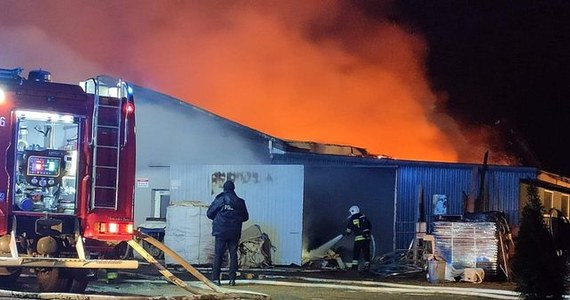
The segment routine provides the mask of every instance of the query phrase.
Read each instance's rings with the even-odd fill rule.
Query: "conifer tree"
[[[558,256],[556,252],[553,238],[548,230],[543,216],[544,210],[538,195],[538,190],[534,183],[529,185],[528,190],[528,201],[523,209],[519,233],[515,242],[516,250],[513,260],[512,269],[517,286],[516,290],[521,293],[521,298],[526,299],[562,299],[565,293],[565,283],[567,270],[565,257]]]

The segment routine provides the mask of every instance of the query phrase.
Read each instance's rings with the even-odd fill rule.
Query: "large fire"
[[[390,23],[367,17],[344,1],[255,2],[165,1],[128,1],[112,2],[111,8],[97,2],[81,3],[67,0],[54,3],[15,1],[0,11],[0,30],[2,61],[3,67],[20,66],[30,69],[41,67],[52,71],[57,79],[71,82],[99,73],[117,76],[181,99],[207,110],[279,138],[349,145],[366,148],[370,153],[383,154],[402,159],[479,162],[485,150],[485,138],[478,146],[469,145],[454,121],[437,109],[441,100],[431,92],[424,68],[425,44],[420,36],[410,34]]]

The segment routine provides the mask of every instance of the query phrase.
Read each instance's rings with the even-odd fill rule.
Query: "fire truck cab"
[[[126,242],[133,238],[135,162],[135,133],[134,100],[131,89],[127,83],[104,77],[93,78],[76,85],[52,82],[50,73],[43,70],[30,71],[27,79],[21,76],[22,69],[0,69],[0,284],[9,285],[17,279],[24,267],[35,271],[40,290],[58,292],[83,292],[87,286],[89,269],[133,269],[138,267],[137,261],[120,259],[127,248]]]

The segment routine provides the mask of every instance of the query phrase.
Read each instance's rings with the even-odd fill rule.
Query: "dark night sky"
[[[570,1],[528,1],[519,2],[503,1],[424,1],[411,0],[396,2],[397,12],[393,18],[395,22],[406,25],[410,32],[420,31],[430,45],[426,61],[427,71],[434,91],[446,94],[447,102],[440,104],[455,119],[468,127],[484,127],[494,131],[494,144],[507,152],[517,156],[524,165],[534,165],[549,171],[567,176],[570,175],[570,162],[567,143],[570,118]],[[365,9],[372,13],[375,8],[366,3]]]

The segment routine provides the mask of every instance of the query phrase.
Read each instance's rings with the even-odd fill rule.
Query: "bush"
[[[528,188],[528,201],[523,209],[519,233],[515,243],[515,253],[512,267],[513,273],[517,286],[516,290],[521,293],[521,297],[525,299],[562,299],[565,292],[565,281],[567,272],[566,261],[566,257],[557,255],[553,239],[546,225],[544,218],[544,209],[538,196],[538,188],[532,183]]]

